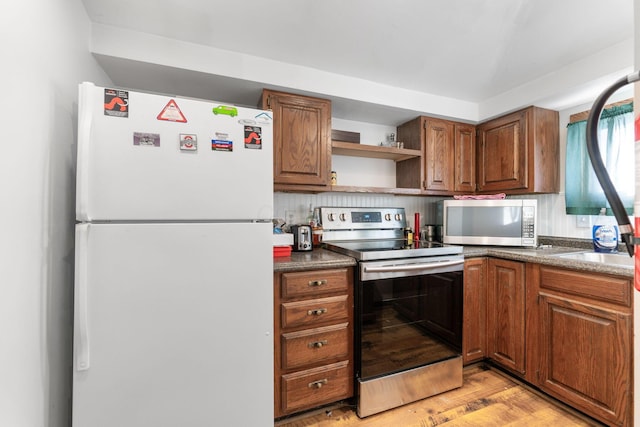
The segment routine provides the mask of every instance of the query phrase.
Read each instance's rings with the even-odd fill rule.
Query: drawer
[[[341,359],[346,359],[349,355],[349,351],[350,337],[348,327],[349,323],[344,323],[325,327],[282,334],[281,345],[281,355],[282,369],[286,370],[299,368],[315,364],[319,364]]]
[[[632,299],[632,288],[631,281],[626,279],[601,275],[594,273],[584,273],[540,266],[540,290],[546,289],[571,294],[615,304],[631,307]]]
[[[329,365],[281,376],[281,403],[283,412],[291,412],[352,397],[353,389],[352,368],[347,360]]]
[[[330,322],[335,322],[348,320],[351,309],[349,301],[348,295],[343,295],[318,299],[290,302],[281,304],[281,328],[313,327]]]
[[[346,293],[352,285],[353,279],[349,273],[349,269],[346,268],[342,269],[333,269],[283,273],[281,281],[281,292],[282,298],[288,298],[311,297],[324,293],[332,293],[341,292]]]

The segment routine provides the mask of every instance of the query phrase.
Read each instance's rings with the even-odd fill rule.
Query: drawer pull
[[[320,308],[322,309],[308,310],[307,315],[310,316],[318,316],[327,312],[328,311],[327,308]]]
[[[328,344],[328,340],[321,340],[323,341],[318,341],[310,343],[308,345],[309,348],[320,348]]]
[[[312,287],[319,286],[327,284],[327,280],[326,279],[322,279],[322,280],[309,281],[308,284],[309,287]]]
[[[312,382],[308,384],[308,388],[312,388],[319,389],[324,385],[325,385],[328,383],[328,379],[323,379],[321,380]]]

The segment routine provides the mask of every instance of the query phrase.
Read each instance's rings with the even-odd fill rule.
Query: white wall
[[[109,81],[89,53],[90,25],[80,0],[24,0],[1,3],[0,10],[0,46],[2,89],[1,116],[3,135],[0,162],[0,284],[2,291],[0,299],[0,426],[13,427],[70,426],[72,319],[74,192],[74,174],[77,100],[77,84],[84,79],[107,85]]]

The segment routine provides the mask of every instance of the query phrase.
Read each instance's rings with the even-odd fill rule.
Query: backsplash
[[[410,224],[413,228],[413,216],[417,211],[421,216],[422,225],[435,222],[436,202],[443,199],[442,197],[431,197],[397,196],[385,194],[333,193],[305,194],[275,192],[274,197],[274,218],[282,218],[288,223],[304,223],[308,213],[310,204],[314,207],[320,206],[339,207],[399,207],[404,208],[407,216],[410,220]]]
[[[422,225],[435,222],[437,202],[445,197],[398,196],[385,194],[359,193],[330,193],[308,194],[275,192],[274,197],[274,217],[283,219],[288,223],[304,223],[310,206],[363,207],[404,207],[413,228],[412,220],[414,212],[420,212]],[[538,200],[538,235],[584,239],[592,239],[592,228],[577,228],[576,215],[566,215],[565,210],[564,193],[555,194],[512,196],[516,198],[534,198]],[[608,216],[603,220],[608,224],[615,224],[615,217]],[[594,216],[591,223],[595,222]]]

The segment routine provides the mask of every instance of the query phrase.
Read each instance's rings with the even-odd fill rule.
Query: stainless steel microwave
[[[467,245],[475,245],[533,247],[537,246],[537,200],[529,199],[486,199],[484,200],[444,200],[442,204],[442,239],[444,243]]]

